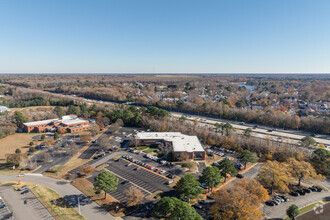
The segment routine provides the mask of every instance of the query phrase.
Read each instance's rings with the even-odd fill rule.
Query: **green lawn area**
[[[155,149],[150,148],[148,149],[143,151],[144,153],[148,153],[155,152],[157,150]]]
[[[321,203],[326,203],[330,201],[323,201],[321,202],[317,202],[304,207],[300,209],[299,210],[299,215],[307,212],[311,210],[316,206],[317,206]],[[290,220],[290,218],[288,217],[286,217],[285,220]]]
[[[141,151],[142,150],[148,149],[150,147],[144,146],[139,146],[141,147],[137,147],[136,149]]]

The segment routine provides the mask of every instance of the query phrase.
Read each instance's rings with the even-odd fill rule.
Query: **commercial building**
[[[185,154],[189,159],[200,160],[205,160],[206,154],[204,149],[197,136],[193,136],[185,135],[179,132],[138,132],[135,136],[135,143],[138,145],[144,145],[157,144],[162,151],[166,154],[172,151],[174,160],[180,160]]]
[[[87,130],[91,129],[91,124],[86,120],[78,118],[76,115],[70,115],[66,116],[63,116],[62,118],[46,120],[32,122],[24,123],[24,128],[25,132],[29,133],[32,132],[37,132],[56,131],[60,128],[63,128],[70,133],[80,131]]]

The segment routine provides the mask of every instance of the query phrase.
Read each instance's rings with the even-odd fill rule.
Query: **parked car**
[[[175,176],[171,174],[170,175],[169,173],[168,178],[173,179],[175,178]]]
[[[269,200],[265,202],[266,205],[270,206],[274,206],[277,205],[273,202],[275,201]]]
[[[5,204],[1,204],[0,207],[0,209],[5,208],[7,206]]]
[[[154,171],[154,172],[158,172],[162,170],[158,168],[157,167]]]
[[[125,165],[127,166],[127,167],[132,165],[133,164],[129,163]]]
[[[245,177],[241,174],[237,174],[236,177],[239,178],[243,178]]]
[[[124,159],[120,158],[116,160],[118,162],[123,160]]]
[[[300,193],[298,194],[302,196],[306,194],[304,191],[299,189],[300,190],[296,190],[297,193]]]
[[[290,195],[293,196],[298,196],[300,194],[298,192],[294,191],[290,192]]]
[[[166,185],[169,185],[173,183],[175,181],[171,180],[168,180],[166,183]]]
[[[281,197],[286,203],[288,200],[288,198],[287,197],[283,195],[279,195],[279,197]]]
[[[130,182],[129,180],[126,180],[122,182],[122,184],[126,184]]]
[[[159,174],[163,174],[162,175],[166,173],[166,171],[165,170],[161,170],[159,173]]]
[[[206,203],[206,201],[204,200],[199,200],[199,203],[203,205],[207,204]]]
[[[208,197],[206,198],[213,200],[216,198],[211,194],[210,194],[206,196]]]
[[[22,192],[21,193],[21,194],[25,194],[29,192],[28,188],[27,190],[26,190]]]
[[[195,203],[194,206],[195,207],[199,209],[202,209],[204,207],[198,203]]]
[[[304,188],[303,191],[307,193],[311,193],[311,190],[307,188]]]
[[[20,191],[27,190],[29,188],[25,185],[21,187],[17,190]]]

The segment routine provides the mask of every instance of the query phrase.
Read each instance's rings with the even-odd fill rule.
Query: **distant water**
[[[256,87],[254,86],[242,84],[236,84],[239,85],[241,87],[247,87],[245,88],[252,90],[250,91],[254,91]]]

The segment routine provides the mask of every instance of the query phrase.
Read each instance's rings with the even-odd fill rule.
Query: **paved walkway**
[[[54,190],[58,193],[64,198],[79,211],[78,206],[78,198],[79,196],[81,214],[87,219],[107,220],[112,219],[117,219],[111,215],[102,208],[92,201],[73,186],[69,182],[54,179],[40,175],[36,174],[35,175],[31,175],[27,175],[22,178],[22,182],[29,182],[43,185],[48,187]],[[0,175],[0,181],[17,181],[16,175]]]

